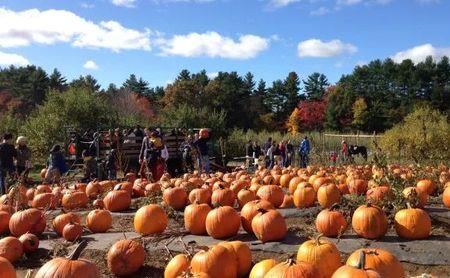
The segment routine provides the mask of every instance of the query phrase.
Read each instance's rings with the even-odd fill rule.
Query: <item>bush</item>
[[[419,107],[407,116],[402,123],[398,124],[386,132],[380,141],[380,146],[391,158],[397,156],[398,158],[403,157],[411,158],[417,163],[424,160],[448,160],[450,157],[450,151],[448,141],[450,137],[450,125],[446,116],[437,110],[434,110],[428,107]]]
[[[49,93],[45,102],[34,111],[23,127],[22,131],[28,138],[30,147],[35,153],[36,157],[43,158],[47,155],[51,146],[57,143],[62,144],[66,143],[68,139],[67,128],[73,128],[79,130],[108,128],[118,123],[117,112],[108,102],[97,95],[84,88],[73,88],[64,93],[54,92]]]
[[[0,135],[1,135],[7,132],[11,133],[15,135],[19,133],[20,128],[23,124],[24,120],[20,118],[16,115],[14,115],[10,112],[6,112],[8,113],[0,114]]]

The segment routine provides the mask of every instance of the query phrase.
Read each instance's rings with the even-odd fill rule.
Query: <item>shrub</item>
[[[405,118],[403,122],[398,124],[386,132],[380,141],[381,148],[391,156],[405,157],[413,159],[416,163],[425,160],[448,160],[450,157],[450,151],[448,143],[448,138],[450,138],[450,125],[446,116],[438,111],[425,106],[417,108]]]

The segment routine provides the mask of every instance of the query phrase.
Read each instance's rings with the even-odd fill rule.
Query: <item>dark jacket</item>
[[[65,159],[62,153],[60,152],[53,152],[55,153],[51,153],[48,159],[47,164],[47,165],[49,169],[54,168],[58,169],[61,174],[62,174],[68,171]]]
[[[1,170],[14,171],[15,167],[14,166],[14,160],[17,156],[17,154],[16,150],[12,144],[2,143],[0,145],[0,168]]]
[[[246,146],[246,156],[251,157],[253,156],[254,148],[253,150],[253,145],[249,143],[247,143]]]
[[[199,138],[198,140],[194,142],[194,144],[198,149],[201,155],[204,156],[209,154],[209,149],[208,144],[207,144],[209,139],[207,138]]]

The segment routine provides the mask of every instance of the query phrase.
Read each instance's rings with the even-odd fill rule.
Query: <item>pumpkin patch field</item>
[[[381,277],[450,277],[450,170],[447,165],[420,167],[412,165],[389,165],[385,167],[370,165],[349,165],[336,167],[310,166],[304,169],[292,167],[268,169],[260,168],[251,173],[241,169],[227,173],[216,172],[209,175],[193,173],[174,178],[166,174],[157,182],[151,182],[128,175],[121,181],[92,181],[86,184],[73,181],[52,185],[40,185],[30,188],[18,184],[0,198],[0,277],[89,277],[207,277],[218,278],[249,277],[253,278],[296,277],[320,278]]]

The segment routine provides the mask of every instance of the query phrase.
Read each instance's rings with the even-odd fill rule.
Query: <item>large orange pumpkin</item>
[[[62,203],[61,203],[64,209],[69,210],[80,208],[84,208],[87,206],[88,202],[89,201],[87,196],[86,193],[79,191],[72,191],[74,192],[69,192],[63,195],[62,199]]]
[[[72,242],[76,241],[81,238],[81,237],[83,233],[83,227],[78,223],[73,222],[66,224],[63,229],[62,234],[63,238],[67,240],[68,241]]]
[[[142,245],[136,241],[125,239],[117,242],[110,248],[107,254],[107,264],[110,271],[114,274],[120,276],[127,276],[137,272],[144,263],[145,257],[145,251]]]
[[[252,221],[255,216],[259,213],[257,209],[263,209],[267,210],[274,209],[273,205],[270,202],[262,200],[254,200],[256,201],[251,201],[244,205],[240,213],[242,225],[243,229],[248,233],[251,234],[253,233],[252,226]]]
[[[352,194],[361,195],[366,194],[368,183],[366,180],[360,179],[353,179],[348,183],[349,191]]]
[[[103,233],[110,229],[112,224],[112,218],[111,214],[108,210],[98,209],[97,209],[90,211],[86,218],[86,225],[91,232],[96,233]]]
[[[190,260],[188,256],[184,254],[178,254],[171,259],[165,268],[164,274],[164,278],[174,278],[183,277],[184,274],[188,271],[190,264]]]
[[[220,188],[215,190],[212,192],[211,201],[214,205],[218,204],[222,206],[228,206],[233,207],[235,202],[236,197],[234,192],[230,189],[222,186],[220,186]]]
[[[220,239],[230,237],[236,235],[239,229],[240,225],[240,218],[238,213],[232,207],[228,206],[224,206],[222,207],[218,207],[214,209],[209,212],[206,218],[206,228],[208,235],[216,239]]]
[[[420,190],[425,192],[429,195],[432,195],[435,191],[437,187],[435,183],[431,180],[427,179],[425,179],[417,182],[416,187]]]
[[[35,278],[62,277],[72,277],[95,278],[101,278],[100,272],[96,264],[84,259],[78,259],[82,251],[87,245],[87,241],[82,241],[70,256],[66,258],[62,257],[58,257],[51,260],[44,264],[35,275]]]
[[[238,192],[237,197],[238,203],[241,208],[247,203],[251,201],[256,200],[256,195],[254,192],[247,189],[243,189]]]
[[[187,194],[185,190],[179,187],[172,187],[174,188],[169,188],[163,191],[163,199],[166,204],[176,210],[179,210],[184,209],[187,203],[188,198]]]
[[[421,209],[417,208],[406,208],[408,209],[403,209],[397,212],[395,216],[395,229],[398,235],[401,237],[409,239],[424,239],[429,237],[431,230],[431,220],[427,212]]]
[[[297,262],[304,262],[309,263],[315,267],[320,275],[320,277],[329,278],[341,265],[341,257],[339,251],[334,243],[330,242],[331,241],[321,239],[321,234],[316,239],[308,240],[301,244],[298,250],[297,255]]]
[[[366,200],[370,202],[379,203],[385,200],[389,200],[393,198],[393,193],[389,186],[379,186],[369,189],[366,193]]]
[[[13,263],[20,259],[24,253],[22,244],[17,238],[10,236],[0,239],[0,257],[6,258],[9,262]]]
[[[272,259],[266,259],[255,264],[252,269],[249,275],[249,278],[264,278],[264,277],[274,266],[278,264],[278,263],[276,260]]]
[[[39,240],[37,236],[33,234],[29,233],[26,233],[19,237],[19,241],[21,242],[23,247],[23,251],[27,254],[30,254],[34,252],[38,249],[39,245]]]
[[[211,196],[212,194],[211,189],[207,188],[196,188],[189,193],[189,200],[191,204],[196,203],[196,202],[200,204],[204,203],[205,204],[210,204],[211,202]]]
[[[272,203],[275,208],[277,208],[283,203],[284,195],[283,191],[282,190],[279,186],[275,185],[267,185],[260,187],[257,192],[257,195],[260,199],[268,201]]]
[[[287,226],[284,217],[276,210],[269,210],[259,209],[259,213],[253,218],[252,223],[252,229],[256,237],[263,242],[273,241],[277,241],[282,240],[286,236],[287,230]]]
[[[405,278],[405,272],[402,265],[396,257],[389,252],[383,249],[376,248],[374,249],[361,249],[357,250],[351,254],[347,260],[346,264],[354,267],[358,266],[360,260],[360,256],[361,252],[365,252],[365,264],[366,268],[378,272],[381,277],[386,278]]]
[[[123,211],[129,209],[129,208],[131,204],[131,195],[128,191],[120,189],[120,187],[118,188],[113,190],[107,193],[103,200],[106,209],[110,210],[112,212],[116,212]]]
[[[43,212],[34,208],[16,212],[11,216],[9,223],[9,229],[12,235],[18,237],[28,232],[39,235],[45,230],[46,225],[46,221],[45,216]]]
[[[423,208],[426,204],[428,200],[428,194],[424,191],[420,190],[415,187],[406,187],[402,192],[403,195],[406,200],[411,206],[416,207]]]
[[[40,193],[42,194],[35,195],[32,201],[32,206],[33,208],[42,209],[50,209],[52,210],[56,208],[56,199],[53,193]]]
[[[388,227],[387,217],[382,209],[376,206],[368,204],[369,205],[363,205],[357,208],[354,213],[352,217],[352,225],[353,229],[359,236],[370,239],[374,239],[379,238],[385,235],[387,231]]]
[[[151,204],[140,208],[136,213],[134,217],[134,225],[136,232],[144,236],[149,235],[161,233],[166,229],[168,222],[168,218],[164,210],[160,206],[153,204]]]
[[[191,261],[191,270],[193,274],[202,273],[207,273],[210,277],[233,278],[237,277],[237,262],[232,252],[231,252],[226,248],[220,245],[215,245],[207,251],[202,250],[194,255]]]

